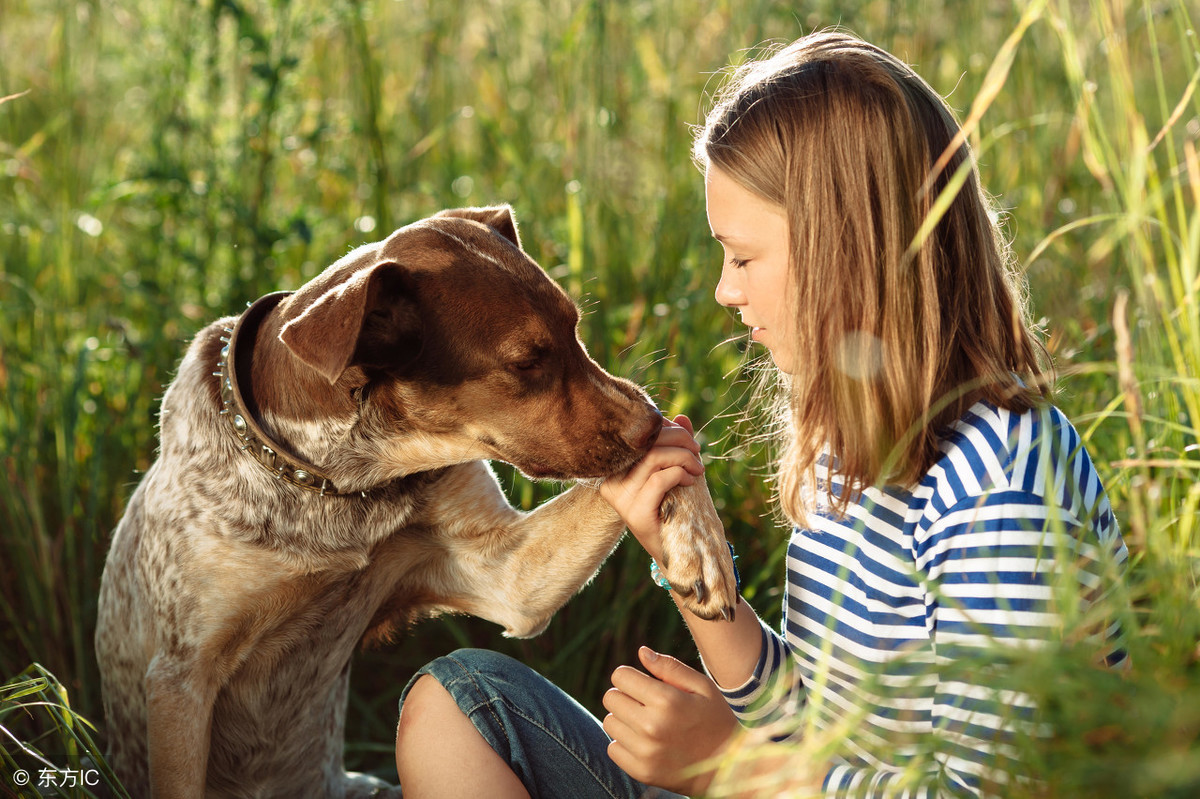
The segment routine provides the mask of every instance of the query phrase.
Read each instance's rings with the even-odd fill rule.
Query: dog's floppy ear
[[[434,217],[453,217],[469,219],[489,226],[515,244],[518,248],[522,248],[515,220],[511,206],[506,204],[497,206],[451,209],[438,212]]]
[[[404,268],[392,261],[385,261],[358,270],[347,279],[329,287],[315,298],[303,297],[299,291],[285,312],[285,321],[278,336],[292,353],[318,372],[332,385],[351,366],[382,369],[399,367],[416,358],[421,346],[421,321],[415,302],[407,289]]]

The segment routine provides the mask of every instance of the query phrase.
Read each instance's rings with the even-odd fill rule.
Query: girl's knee
[[[403,738],[416,734],[427,735],[429,730],[443,724],[452,713],[462,715],[462,712],[453,698],[437,679],[428,674],[420,676],[408,690],[401,707],[397,733],[397,749],[399,753]]]
[[[401,707],[396,740],[396,764],[398,774],[406,795],[426,797],[483,795],[527,799],[528,794],[506,761],[497,755],[449,691],[431,674],[422,674],[410,685]]]
[[[407,781],[419,781],[430,762],[430,747],[432,742],[444,740],[448,730],[456,727],[452,718],[452,713],[465,718],[452,697],[434,677],[427,674],[418,678],[408,690],[401,708],[397,729],[395,747],[396,768],[403,784]]]

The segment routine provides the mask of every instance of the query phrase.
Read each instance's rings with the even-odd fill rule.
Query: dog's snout
[[[653,413],[649,414],[642,425],[634,432],[630,439],[630,443],[636,450],[649,450],[655,442],[663,426],[663,416],[655,409]]]

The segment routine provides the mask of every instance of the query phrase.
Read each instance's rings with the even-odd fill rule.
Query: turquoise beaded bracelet
[[[667,590],[671,590],[672,586],[662,573],[656,561],[651,557],[650,575],[654,583]],[[738,557],[732,544],[727,542],[733,565],[736,588],[740,593],[741,587],[741,578],[740,573],[737,567],[737,561]]]

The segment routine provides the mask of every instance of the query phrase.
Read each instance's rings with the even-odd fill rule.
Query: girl
[[[1007,778],[1005,743],[1031,714],[1018,694],[996,692],[997,671],[969,668],[968,656],[1003,646],[1032,646],[1059,636],[1059,603],[1069,594],[1094,602],[1126,554],[1104,490],[1075,430],[1049,400],[1049,371],[1027,319],[1018,278],[992,217],[963,134],[942,99],[907,66],[880,49],[838,31],[807,36],[734,74],[696,140],[694,155],[704,171],[708,222],[725,253],[715,299],[738,312],[752,339],[767,348],[779,378],[774,424],[779,440],[776,477],[782,511],[794,526],[788,550],[783,630],[767,629],[743,599],[733,622],[700,620],[681,608],[708,674],[642,647],[644,672],[627,666],[614,671],[602,725],[538,674],[496,653],[461,651],[428,665],[406,691],[397,740],[397,764],[406,796],[656,796],[670,793],[890,795],[905,785],[916,795],[982,795]],[[679,416],[640,464],[599,488],[652,558],[660,555],[658,508],[666,491],[703,472],[689,421]],[[819,731],[855,730],[834,757],[815,756]],[[1100,632],[1111,663],[1121,662],[1113,624]],[[940,193],[958,180],[962,185],[938,218],[931,216]]]

